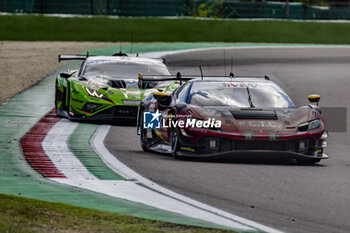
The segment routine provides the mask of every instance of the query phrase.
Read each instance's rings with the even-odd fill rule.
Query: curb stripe
[[[59,120],[56,116],[54,110],[52,110],[33,127],[26,135],[21,138],[20,143],[20,147],[25,158],[28,162],[34,169],[45,177],[50,178],[65,178],[65,175],[60,172],[52,162],[46,154],[43,149],[41,143],[44,139],[47,133]]]
[[[80,123],[74,131],[70,136],[67,142],[70,150],[80,161],[87,169],[91,173],[98,178],[102,180],[125,180],[125,178],[116,173],[105,164],[100,157],[92,148],[90,144],[91,137],[93,136],[98,126],[94,124]]]
[[[64,174],[66,178],[71,179],[82,178],[86,179],[97,180],[97,178],[89,172],[79,159],[75,157],[73,153],[69,149],[67,143],[69,137],[75,130],[79,123],[71,122],[67,119],[62,119],[53,126],[47,134],[45,138],[42,142],[42,147],[47,155],[52,161],[55,166]]]

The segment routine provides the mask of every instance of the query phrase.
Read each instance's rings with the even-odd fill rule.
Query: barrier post
[[[94,9],[93,4],[94,6],[94,0],[90,0],[90,14],[93,15],[94,15]]]

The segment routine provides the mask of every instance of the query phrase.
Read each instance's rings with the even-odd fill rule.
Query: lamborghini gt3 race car
[[[154,59],[135,57],[130,57],[125,54],[120,52],[111,56],[67,55],[59,55],[59,61],[64,60],[83,60],[80,69],[61,73],[56,79],[56,88],[55,103],[57,115],[65,117],[74,120],[107,120],[130,119],[136,119],[138,106],[143,98],[154,91],[159,91],[170,92],[180,85],[173,82],[164,83],[152,82],[144,82],[142,87],[138,85],[138,73],[144,73],[148,75],[170,75],[170,72],[163,62]]]
[[[233,156],[248,158],[252,155],[261,157],[269,157],[281,159],[295,159],[300,163],[316,163],[328,157],[324,152],[328,135],[321,110],[318,106],[320,95],[310,95],[308,99],[311,104],[297,108],[287,94],[275,83],[266,77],[210,77],[202,79],[193,79],[182,85],[171,94],[157,92],[150,95],[141,102],[138,115],[138,130],[142,148],[146,151],[154,151],[172,154],[176,158],[186,157]],[[143,77],[143,81],[155,79]],[[173,79],[181,79],[181,76]]]

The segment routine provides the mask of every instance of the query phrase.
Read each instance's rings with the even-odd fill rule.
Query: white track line
[[[109,131],[111,126],[107,125],[102,125],[97,130],[91,142],[94,149],[101,157],[107,165],[117,173],[129,179],[135,180],[135,184],[146,188],[137,190],[141,192],[136,195],[142,198],[141,199],[142,203],[161,209],[179,213],[194,218],[199,218],[206,221],[222,225],[244,230],[244,229],[259,230],[267,232],[282,232],[277,230],[238,216],[197,201],[174,192],[161,186],[156,184],[132,170],[121,162],[113,155],[107,149],[104,144],[104,140]],[[147,193],[149,191],[153,191],[153,195],[151,199],[145,200],[145,196],[143,192]],[[164,203],[164,198],[169,199]],[[127,196],[126,199],[131,200]],[[159,195],[163,196],[161,199]]]
[[[186,53],[198,51],[215,50],[227,50],[231,49],[240,50],[245,49],[243,50],[250,49],[272,49],[281,48],[285,49],[306,48],[350,48],[350,45],[325,45],[309,44],[311,45],[303,44],[283,44],[267,45],[263,43],[262,44],[256,43],[257,44],[247,45],[230,46],[224,47],[209,47],[201,48],[189,49],[185,49],[169,51],[147,52],[138,54],[140,57],[155,58],[159,58],[163,57],[167,55],[172,55],[182,53]],[[239,44],[241,43],[236,43]]]

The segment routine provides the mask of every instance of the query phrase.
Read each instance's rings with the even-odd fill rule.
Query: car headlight
[[[317,120],[314,120],[310,122],[306,122],[299,125],[298,126],[298,131],[303,132],[310,131],[308,130],[318,129],[316,128],[320,127],[320,120],[316,119]]]
[[[320,127],[320,120],[316,119],[318,120],[314,120],[309,123],[308,131],[309,130],[311,130],[316,129]]]
[[[104,95],[100,93],[95,90],[93,90],[89,88],[85,87],[85,89],[89,95],[90,96],[99,98],[103,98]]]

